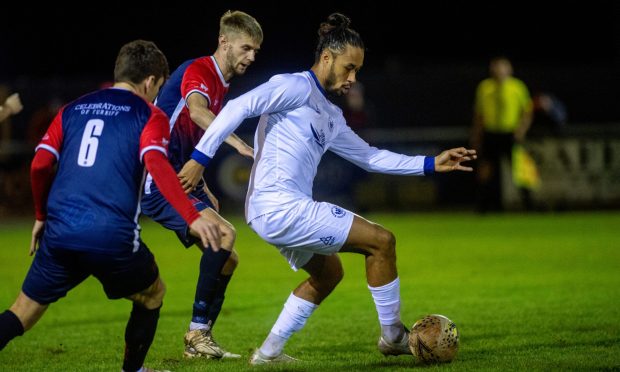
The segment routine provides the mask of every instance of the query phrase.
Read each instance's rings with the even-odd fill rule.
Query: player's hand
[[[183,167],[178,174],[178,178],[185,193],[188,194],[194,190],[195,190],[198,184],[202,177],[204,171],[204,167],[199,163],[191,158]]]
[[[241,155],[245,157],[250,159],[254,159],[254,152],[252,147],[244,143],[243,142],[241,146],[237,148],[237,150],[239,153]]]
[[[217,252],[221,247],[221,231],[217,221],[213,220],[207,215],[202,214],[200,218],[196,219],[190,226],[191,233],[197,236],[199,236],[204,247],[210,246],[213,251]]]
[[[14,115],[22,111],[23,107],[21,100],[18,93],[13,93],[6,99],[3,105],[3,107],[10,110],[11,115]]]
[[[39,244],[40,237],[41,237],[44,229],[45,223],[45,221],[43,221],[35,220],[35,222],[32,230],[32,234],[29,252],[30,257],[31,256],[37,251]]]
[[[467,167],[460,164],[463,162],[477,159],[476,150],[475,150],[462,147],[446,150],[435,157],[435,172],[448,172],[456,170],[463,171],[473,171],[473,167]]]
[[[203,178],[203,181],[204,185],[203,189],[209,200],[213,206],[214,210],[219,213],[220,207],[218,199],[213,194],[208,187],[206,183]]]

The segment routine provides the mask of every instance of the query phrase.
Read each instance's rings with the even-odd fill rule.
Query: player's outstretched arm
[[[460,164],[463,162],[477,159],[476,150],[461,147],[446,150],[435,157],[435,172],[449,172],[457,170],[470,172],[473,171],[473,167],[467,167]]]
[[[187,104],[190,114],[191,120],[202,129],[206,131],[215,118],[215,114],[209,109],[209,101],[201,94],[190,94],[187,98]],[[253,159],[253,148],[248,145],[235,134],[231,133],[224,142],[230,145],[238,151],[242,156]]]
[[[233,147],[237,150],[239,154],[245,157],[250,159],[254,159],[253,148],[247,144],[240,138],[236,134],[232,133],[231,134],[224,142],[225,142]]]

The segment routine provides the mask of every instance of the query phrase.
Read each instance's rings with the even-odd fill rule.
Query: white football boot
[[[382,335],[378,342],[378,348],[381,353],[386,356],[392,355],[394,356],[407,354],[411,355],[412,353],[409,347],[409,332],[405,327],[405,331],[400,341],[396,342],[388,342]]]
[[[260,353],[259,349],[256,349],[251,356],[249,361],[250,365],[259,365],[273,363],[284,363],[299,362],[300,360],[283,353],[274,357],[269,357],[264,355]]]

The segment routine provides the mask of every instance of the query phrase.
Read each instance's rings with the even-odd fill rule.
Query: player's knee
[[[342,269],[338,271],[331,271],[326,275],[322,275],[319,277],[311,277],[309,280],[310,285],[318,292],[320,293],[322,298],[328,296],[336,287],[342,279],[344,275]]]
[[[222,269],[222,274],[228,275],[232,275],[232,274],[237,267],[239,262],[239,257],[237,253],[233,250],[230,255]]]
[[[220,227],[222,234],[222,244],[224,247],[228,247],[232,248],[234,245],[236,238],[236,231],[233,225],[232,225],[228,223],[224,224],[221,224]]]
[[[166,284],[159,277],[153,285],[152,288],[145,297],[142,305],[148,309],[154,309],[158,308],[162,304],[166,291]]]
[[[395,247],[396,241],[394,234],[390,231],[376,224],[373,234],[373,241],[375,248],[382,249],[387,249]]]
[[[333,270],[333,272],[331,276],[331,284],[334,289],[340,282],[341,282],[344,277],[344,271],[342,266],[339,266]]]
[[[329,266],[328,270],[326,270],[326,275],[322,276],[322,284],[331,292],[342,280],[344,276],[344,272],[342,264],[338,261]]]
[[[396,238],[392,232],[381,227],[379,227],[376,232],[375,236],[378,250],[381,255],[388,257],[394,257],[395,255]]]

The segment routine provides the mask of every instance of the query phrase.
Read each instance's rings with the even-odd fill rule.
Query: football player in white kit
[[[408,345],[408,332],[400,318],[400,291],[396,263],[394,235],[383,227],[336,205],[312,200],[312,185],[321,158],[327,149],[369,171],[402,175],[422,175],[456,170],[472,171],[460,163],[477,158],[475,150],[456,148],[444,151],[435,157],[403,155],[371,147],[348,127],[340,109],[330,101],[329,96],[347,94],[363,64],[364,45],[360,35],[349,27],[350,18],[336,12],[320,25],[314,64],[310,70],[298,73],[276,75],[267,82],[228,103],[208,128],[179,176],[185,189],[189,190],[196,185],[202,172],[222,142],[247,118],[261,115],[255,136],[253,165],[246,202],[246,221],[259,236],[277,247],[293,269],[303,269],[310,275],[289,296],[280,315],[263,344],[250,358],[250,364],[295,361],[283,352],[284,344],[294,333],[302,328],[311,314],[343,278],[343,268],[337,252],[354,252],[365,256],[367,283],[377,309],[381,330],[378,347],[384,355],[411,354]]]

